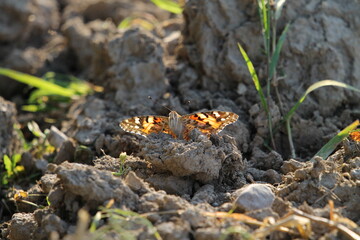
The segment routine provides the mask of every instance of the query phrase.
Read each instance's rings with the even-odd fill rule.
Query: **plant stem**
[[[276,146],[274,140],[272,122],[272,117],[270,108],[271,96],[271,79],[269,78],[270,74],[270,68],[272,55],[275,49],[274,40],[275,42],[276,38],[271,38],[270,34],[270,30],[274,30],[274,27],[270,21],[269,20],[273,18],[272,10],[271,9],[269,4],[270,3],[266,4],[267,10],[268,16],[267,14],[268,24],[268,28],[266,36],[267,40],[266,42],[267,46],[266,48],[267,50],[266,55],[267,53],[267,71],[268,75],[267,80],[267,101],[268,109],[267,116],[268,114],[269,133],[271,141],[272,148],[276,151]],[[271,48],[271,42],[273,42],[273,46]]]
[[[279,105],[281,115],[283,115],[283,108],[281,100],[280,95],[278,88],[277,79],[277,75],[276,66],[273,70],[272,85],[274,86],[276,95],[277,101]],[[277,22],[274,14],[271,15],[272,33],[272,54],[274,54],[275,53],[276,45],[277,38],[276,37]]]
[[[290,124],[290,122],[291,118],[287,118],[289,119],[286,119],[286,127],[288,138],[290,151],[291,153],[291,158],[296,158],[296,155],[294,146],[293,142],[291,129]]]

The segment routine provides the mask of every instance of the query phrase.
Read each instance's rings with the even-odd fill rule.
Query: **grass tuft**
[[[118,172],[113,173],[114,176],[125,176],[130,170],[130,168],[125,166],[125,162],[127,157],[127,154],[124,152],[122,152],[119,157],[119,160],[120,164]]]
[[[312,84],[305,92],[295,105],[284,115],[283,112],[280,96],[277,87],[277,81],[276,70],[283,44],[286,38],[286,35],[289,29],[289,24],[286,25],[278,40],[276,38],[276,27],[286,0],[282,0],[274,2],[263,0],[258,0],[258,6],[264,42],[264,48],[267,59],[266,93],[265,95],[253,65],[245,51],[239,43],[238,45],[239,49],[246,63],[261,102],[263,108],[268,116],[268,123],[270,139],[274,149],[276,149],[274,142],[271,113],[270,114],[269,105],[271,98],[270,82],[272,81],[276,94],[278,103],[280,106],[280,111],[283,115],[282,119],[283,119],[282,123],[285,123],[292,158],[296,158],[295,148],[293,142],[291,128],[291,118],[295,112],[310,93],[315,90],[322,87],[329,86],[341,87],[353,91],[360,92],[360,90],[347,84],[333,80],[325,80]],[[326,156],[330,149],[337,145],[339,140],[343,139],[342,135],[337,137],[331,142],[324,146],[318,153],[322,156]]]
[[[37,88],[36,90],[32,91],[28,100],[29,105],[21,106],[24,111],[36,112],[50,110],[60,103],[67,103],[74,99],[78,98],[80,96],[86,95],[92,93],[94,89],[94,91],[102,91],[102,88],[97,86],[92,86],[86,82],[79,79],[75,77],[66,75],[58,74],[51,72],[46,73],[43,78],[36,77],[28,74],[23,73],[13,70],[5,68],[0,68],[0,75],[5,76],[17,81],[28,85],[28,86]]]
[[[341,87],[350,90],[355,91],[360,93],[360,89],[358,89],[354,87],[344,83],[333,80],[323,80],[313,84],[307,89],[303,95],[298,101],[283,118],[286,124],[286,126],[288,137],[291,152],[291,156],[294,158],[296,157],[294,144],[293,143],[291,129],[290,122],[291,124],[291,119],[296,110],[300,107],[301,103],[305,100],[308,95],[315,90],[322,87],[329,86]]]
[[[118,208],[103,208],[102,210],[96,213],[90,225],[90,232],[92,233],[93,239],[99,239],[107,236],[111,232],[116,234],[121,239],[137,239],[136,236],[139,232],[143,232],[145,231],[154,236],[155,240],[161,240],[162,238],[153,225],[147,218],[139,214],[132,211],[123,210]],[[107,222],[106,225],[100,226],[100,224],[105,218]]]

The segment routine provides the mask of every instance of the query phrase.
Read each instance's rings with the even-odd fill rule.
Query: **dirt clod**
[[[67,223],[64,221],[58,216],[54,214],[46,214],[46,216],[45,214],[39,223],[38,221],[39,226],[38,230],[34,233],[34,239],[45,239],[49,236],[54,232],[56,232],[60,237],[64,236],[67,232],[69,227]]]
[[[125,182],[130,189],[141,196],[142,195],[151,191],[151,190],[148,183],[144,181],[140,178],[132,171],[131,171],[126,175]]]
[[[163,239],[164,239],[185,240],[190,238],[189,237],[190,231],[191,229],[188,222],[180,219],[177,219],[175,223],[171,222],[165,222],[160,224],[156,226],[159,232]]]
[[[67,140],[62,143],[56,156],[53,163],[60,164],[65,161],[72,162],[74,161],[75,150],[76,150],[74,143],[70,140]]]
[[[46,174],[42,176],[40,180],[42,189],[44,193],[49,193],[51,189],[55,184],[58,180],[56,174]]]
[[[102,203],[113,198],[118,206],[125,206],[131,209],[134,209],[138,200],[138,196],[124,183],[122,179],[113,176],[110,172],[98,170],[91,166],[74,163],[65,162],[55,168],[53,172],[56,173],[62,184],[65,189],[75,195],[82,197],[84,201],[90,200]]]
[[[207,184],[203,186],[197,191],[196,191],[192,199],[191,198],[191,203],[197,205],[195,204],[203,203],[207,203],[211,204],[215,201],[216,195],[215,191],[214,190],[214,186],[209,184]]]
[[[35,231],[37,227],[37,224],[32,213],[15,213],[12,217],[9,227],[9,234],[7,237],[11,240],[23,240],[25,235],[26,237],[32,238]]]
[[[222,141],[222,147],[217,147],[213,145],[211,141],[204,136],[201,136],[199,140],[192,142],[179,141],[170,139],[171,140],[165,142],[161,139],[153,139],[150,141],[143,141],[144,146],[141,146],[142,152],[138,154],[151,163],[154,170],[159,172],[168,171],[174,175],[183,177],[187,176],[191,176],[200,182],[207,183],[219,177],[222,162],[224,162],[227,157],[232,158],[226,154],[232,152],[234,154],[238,151],[234,143]],[[241,164],[241,155],[239,152],[238,156],[233,155],[237,161],[238,164]]]
[[[159,190],[163,190],[167,192],[169,194],[175,194],[180,196],[185,195],[192,195],[193,189],[192,189],[194,181],[192,179],[188,179],[184,177],[178,177],[166,174],[155,174],[146,179],[155,189]]]

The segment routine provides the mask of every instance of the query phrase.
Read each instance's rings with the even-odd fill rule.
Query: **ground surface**
[[[338,88],[326,88],[313,92],[298,110],[292,121],[293,136],[298,158],[291,159],[285,130],[281,128],[275,135],[276,151],[264,147],[269,135],[267,121],[246,66],[237,48],[237,42],[241,43],[254,63],[260,78],[264,80],[266,69],[258,11],[254,1],[208,1],[204,0],[188,1],[182,15],[176,16],[163,11],[147,1],[83,0],[31,0],[27,1],[1,1],[0,6],[0,66],[40,76],[49,71],[75,75],[96,85],[104,87],[104,91],[75,101],[70,105],[49,113],[29,114],[19,110],[29,93],[28,87],[4,77],[0,79],[0,143],[0,156],[15,154],[23,149],[13,125],[17,122],[23,125],[32,120],[38,122],[41,129],[51,129],[48,141],[57,149],[53,154],[37,157],[32,150],[23,153],[21,163],[26,169],[13,186],[1,186],[0,225],[2,239],[59,239],[145,239],[218,239],[224,235],[230,239],[271,237],[275,239],[293,239],[310,235],[310,239],[356,239],[348,229],[359,233],[360,215],[360,147],[351,142],[341,147],[327,159],[313,158],[314,154],[336,133],[359,117],[360,95]],[[360,22],[358,1],[287,1],[278,25],[279,34],[287,22],[292,23],[279,60],[279,79],[277,83],[281,102],[272,101],[271,109],[274,124],[279,123],[282,114],[290,109],[312,83],[325,79],[337,80],[360,88]],[[119,122],[130,117],[150,114],[168,116],[169,109],[182,114],[213,110],[230,111],[239,115],[238,121],[228,126],[219,134],[208,138],[196,131],[190,133],[190,141],[174,139],[165,134],[152,135],[147,138],[125,132],[119,128]],[[152,21],[155,28],[150,31],[140,28],[117,29],[117,25],[125,18],[130,16]],[[97,222],[97,231],[90,233],[87,229],[88,223],[99,217],[100,206],[104,217]],[[20,189],[30,194],[22,200],[14,201]],[[289,227],[289,232],[276,231],[276,224]],[[234,215],[220,215],[231,210],[233,206],[237,207]],[[305,232],[301,236],[296,227],[303,227]],[[113,175],[121,168],[125,171],[119,176]],[[23,200],[46,207],[33,206]],[[56,119],[51,125],[46,118]],[[111,211],[118,208],[128,212]]]

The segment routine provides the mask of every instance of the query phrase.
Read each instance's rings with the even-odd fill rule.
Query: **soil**
[[[158,8],[149,1],[133,0],[47,0],[11,1],[0,1],[0,66],[39,76],[49,71],[76,76],[105,89],[52,111],[33,114],[22,111],[21,107],[33,89],[6,77],[0,76],[0,160],[3,167],[3,156],[22,152],[21,164],[25,169],[11,185],[1,186],[0,221],[0,239],[198,239],[298,239],[360,239],[360,153],[358,143],[347,141],[326,159],[312,156],[337,132],[359,118],[360,95],[340,88],[328,87],[312,92],[296,113],[291,123],[297,158],[291,158],[285,129],[281,128],[275,134],[276,150],[268,147],[269,135],[267,119],[245,63],[237,47],[238,41],[242,44],[253,62],[261,80],[266,78],[266,58],[263,53],[261,29],[256,2],[231,0],[223,1],[190,0],[185,4],[183,14],[175,15]],[[281,101],[271,100],[272,123],[279,124],[282,115],[290,109],[312,83],[325,79],[333,79],[360,88],[360,2],[353,0],[339,1],[302,0],[286,2],[277,27],[279,36],[286,23],[291,23],[279,62],[277,87]],[[239,119],[221,132],[208,138],[196,130],[191,132],[189,141],[174,138],[166,134],[152,134],[145,138],[122,130],[118,124],[126,118],[145,115],[168,115],[170,110],[185,114],[202,111],[230,111],[239,115]],[[42,130],[49,129],[47,139],[55,150],[53,154],[37,155],[33,149],[24,151],[22,140],[14,125],[20,123],[26,139],[30,138],[24,127],[29,121],[36,121]],[[151,31],[135,25],[124,30],[116,27],[124,18],[135,16],[152,22],[154,27]],[[88,227],[95,221],[97,230]],[[273,87],[272,98],[277,99]],[[222,214],[233,210],[233,215]]]

